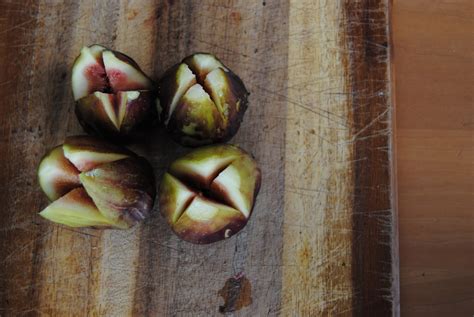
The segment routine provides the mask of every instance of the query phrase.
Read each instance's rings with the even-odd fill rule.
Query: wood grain
[[[353,125],[352,138],[354,153],[354,183],[352,219],[353,223],[352,250],[353,303],[356,314],[363,316],[386,316],[399,314],[398,274],[398,256],[397,217],[394,206],[396,198],[393,188],[395,181],[395,171],[392,162],[392,133],[391,76],[388,64],[390,59],[389,42],[388,3],[381,1],[350,1],[346,7],[348,44],[347,48],[350,52],[349,65],[350,101],[353,113]]]
[[[1,168],[0,252],[3,256],[0,274],[0,315],[104,316],[218,316],[225,297],[246,298],[234,316],[303,316],[336,315],[381,316],[398,314],[398,293],[392,165],[388,16],[388,1],[229,1],[84,1],[64,4],[58,0],[32,1],[30,6],[3,1],[0,5],[1,67],[0,94],[5,102],[0,105],[1,135]],[[66,135],[82,133],[74,114],[69,80],[71,64],[81,47],[92,43],[101,43],[134,57],[146,72],[156,79],[169,67],[188,54],[198,51],[212,52],[241,77],[251,93],[250,105],[241,128],[232,141],[252,153],[261,164],[263,183],[251,221],[241,233],[229,240],[206,246],[197,246],[179,240],[162,220],[156,205],[152,218],[129,231],[74,230],[42,221],[35,213],[47,204],[36,182],[36,167],[43,153],[52,146],[61,143]],[[173,143],[161,129],[156,129],[147,141],[132,148],[149,159],[157,174],[157,183],[170,162],[188,150]],[[245,288],[225,288],[240,279],[234,276],[244,276]]]
[[[474,186],[473,113],[474,54],[473,21],[474,3],[468,0],[450,1],[398,0],[393,4],[394,61],[396,76],[398,166],[400,221],[401,308],[403,316],[471,316],[474,311],[474,239],[473,190]]]
[[[283,263],[283,301],[284,315],[316,316],[322,315],[348,314],[352,309],[351,245],[352,231],[353,148],[351,140],[353,124],[346,65],[347,51],[341,46],[345,39],[343,10],[340,3],[320,1],[294,1],[290,7],[290,25],[288,94],[285,175],[285,209]]]
[[[348,314],[364,316],[385,316],[398,313],[397,270],[396,230],[393,209],[391,150],[391,116],[388,63],[388,3],[381,1],[336,2],[308,1],[290,5],[289,66],[289,76],[285,184],[285,230],[283,262],[290,264],[284,266],[283,305],[289,316],[295,312],[302,316]]]

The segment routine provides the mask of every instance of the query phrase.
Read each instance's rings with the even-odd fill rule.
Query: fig
[[[39,214],[50,221],[73,227],[102,227],[126,229],[144,220],[152,210],[155,198],[155,183],[152,169],[149,163],[143,158],[124,148],[90,136],[75,136],[66,138],[65,143],[54,148],[43,157],[38,169],[38,175],[40,186],[52,203]]]
[[[102,215],[92,200],[87,194],[84,188],[76,188],[53,202],[40,213],[41,216],[51,221],[71,227],[113,227],[114,225],[111,221]]]
[[[83,47],[80,54],[75,60],[72,70],[72,89],[76,105],[75,111],[80,123],[87,132],[100,135],[114,140],[123,141],[133,140],[143,135],[158,119],[156,94],[152,80],[143,72],[135,61],[123,53],[111,50],[100,45],[93,45],[88,47]]]
[[[198,244],[206,244],[228,238],[241,230],[248,222],[260,187],[261,179],[261,173],[256,162],[247,152],[236,146],[227,144],[202,147],[174,161],[164,175],[160,186],[159,201],[160,211],[176,235],[186,241]]]
[[[158,83],[158,94],[160,102],[160,118],[170,135],[179,143],[186,146],[196,146],[227,141],[234,136],[238,129],[248,105],[248,92],[242,80],[213,55],[206,53],[197,53],[183,59],[183,61],[167,70]]]
[[[63,147],[61,146],[57,146],[50,151],[41,161],[38,171],[38,178],[40,186],[50,201],[54,201],[73,189],[81,185],[79,178],[79,172],[75,166],[64,156]]]

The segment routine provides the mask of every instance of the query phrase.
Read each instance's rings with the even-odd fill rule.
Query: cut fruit
[[[131,104],[136,101],[137,101],[140,96],[140,92],[138,91],[134,91],[126,92],[128,91],[124,91],[122,92],[118,92],[117,95],[117,105],[118,109],[117,116],[117,124],[120,128],[125,117],[125,115],[127,111],[127,105]]]
[[[205,89],[210,92],[212,99],[222,116],[223,120],[223,128],[226,132],[227,136],[232,136],[238,129],[248,105],[247,96],[248,98],[248,93],[242,81],[230,71],[225,71],[221,68],[217,68],[208,74],[205,80],[204,85]]]
[[[115,95],[102,93],[100,92],[95,92],[94,95],[96,97],[98,101],[97,106],[99,107],[101,106],[107,115],[109,119],[113,124],[118,131],[120,129],[120,125],[118,121],[118,112],[117,105],[115,101]]]
[[[75,61],[72,70],[72,89],[75,100],[78,100],[96,91],[107,91],[109,86],[101,55],[105,48],[99,45],[94,45],[90,47],[83,47],[80,54]]]
[[[165,125],[167,125],[177,105],[181,98],[188,89],[196,83],[196,78],[195,76],[186,64],[178,64],[167,72],[160,83],[160,104],[164,111],[163,115]]]
[[[211,92],[212,99],[216,105],[226,122],[226,124],[229,122],[241,121],[240,114],[244,114],[245,109],[242,108],[247,106],[247,96],[248,94],[243,84],[239,79],[235,79],[230,72],[226,72],[220,68],[218,68],[209,73],[206,78],[204,84],[206,90]]]
[[[51,201],[56,200],[73,189],[81,186],[79,178],[79,171],[64,157],[62,146],[57,146],[44,156],[38,168],[38,177],[40,186],[44,192]]]
[[[108,94],[100,92],[96,92],[80,99],[76,103],[76,113],[81,123],[91,129],[106,131],[109,133],[117,132],[120,128],[116,113],[116,98],[114,94]]]
[[[210,146],[198,149],[178,159],[172,163],[168,171],[164,176],[160,188],[160,210],[174,231],[180,238],[195,243],[209,243],[224,239],[236,233],[245,226],[251,214],[261,183],[261,173],[255,161],[247,152],[233,145],[222,145],[218,146]]]
[[[179,218],[191,202],[196,195],[197,194],[193,191],[183,183],[169,173],[165,173],[161,184],[160,191],[160,205],[163,206],[161,211],[170,224],[174,224]]]
[[[225,73],[222,69],[218,68],[210,72],[206,77],[204,83],[206,90],[211,92],[212,99],[216,105],[220,112],[220,113],[224,115],[224,118],[227,118],[227,114],[229,113],[229,104],[235,103],[235,99],[230,102],[227,102],[226,99],[233,98],[233,94],[229,96],[230,90],[227,82],[227,78]]]
[[[124,229],[132,226],[145,218],[152,209],[155,198],[155,182],[152,168],[145,159],[126,149],[89,136],[74,136],[66,138],[64,145],[53,148],[42,160],[38,169],[39,184],[52,203],[41,212],[42,216],[55,222],[74,227],[112,227]]]
[[[136,90],[147,90],[152,89],[152,82],[141,70],[135,62],[130,58],[123,54],[108,50],[102,52],[102,56],[108,80],[111,88],[113,92]]]
[[[183,61],[183,63],[187,64],[192,71],[198,78],[199,82],[203,82],[208,73],[218,68],[223,68],[221,69],[226,70],[225,66],[214,56],[212,54],[204,53],[197,53],[187,57]]]
[[[117,225],[115,224],[103,216],[96,207],[92,200],[83,188],[75,188],[64,196],[50,204],[49,206],[39,213],[43,217],[51,221],[73,227],[112,227]]]
[[[212,146],[201,148],[186,155],[177,160],[172,163],[169,170],[171,174],[192,184],[195,186],[202,188],[207,188],[218,174],[240,156],[240,152],[234,147],[229,145],[230,146],[210,147]]]
[[[81,124],[86,128],[107,137],[112,137],[122,135],[126,136],[132,134],[132,132],[140,128],[145,128],[149,125],[153,124],[157,117],[156,110],[154,106],[155,98],[155,94],[151,91],[124,91],[114,94],[109,94],[96,92],[78,100],[76,104],[76,114]]]
[[[221,198],[228,204],[234,208],[242,212],[247,219],[251,211],[250,210],[252,201],[247,200],[249,199],[242,191],[247,190],[242,185],[242,179],[238,170],[234,166],[230,165],[218,175],[211,185],[211,190],[213,194]],[[252,192],[252,196],[249,200],[253,200],[253,189]]]
[[[121,226],[130,227],[144,219],[148,215],[152,208],[154,200],[155,192],[154,182],[152,180],[153,170],[145,160],[137,157],[130,157],[128,158],[101,165],[91,170],[80,174],[80,179],[85,189],[103,215],[115,223],[120,223]]]
[[[205,244],[210,243],[230,237],[241,229],[246,224],[246,219],[241,212],[225,205],[217,203],[201,196],[197,196],[192,201],[188,208],[184,211],[182,215],[172,227],[174,231],[178,236],[187,241],[200,244]]]
[[[159,83],[159,91],[160,105],[163,110],[160,118],[165,125],[167,130],[176,141],[185,146],[199,146],[211,143],[224,142],[230,139],[237,132],[248,104],[248,93],[242,81],[228,69],[213,55],[204,53],[199,53],[186,57],[181,63],[170,68],[163,76]]]
[[[150,125],[150,126],[156,121],[157,115],[156,108],[154,107],[156,95],[151,91],[126,91],[126,92],[117,92],[118,116],[118,121],[120,128],[120,134],[130,135],[134,131],[140,128]]]
[[[103,66],[101,55],[104,50],[106,50],[107,49],[103,46],[98,44],[94,44],[90,46],[89,47],[90,51],[93,56],[97,59],[101,61],[100,62]]]
[[[111,50],[99,45],[92,45],[81,50],[81,54],[77,57],[73,67],[72,82],[72,87],[76,105],[75,111],[80,123],[86,132],[96,134],[115,141],[133,141],[139,138],[157,121],[156,94],[151,79],[145,75],[136,62],[125,54]]]
[[[75,136],[66,138],[63,148],[64,154],[67,159],[72,162],[77,169],[82,172],[84,171],[88,171],[102,164],[124,159],[133,155],[131,152],[123,148],[89,136]]]
[[[221,123],[221,117],[215,105],[201,85],[195,84],[186,92],[177,105],[168,125],[168,129],[171,131],[175,131],[175,136],[188,136],[198,141],[197,145],[203,145],[199,141],[211,139],[219,134],[219,130]],[[194,142],[186,145],[195,146]],[[183,142],[183,138],[179,141]]]
[[[261,174],[255,162],[255,161],[243,156],[236,160],[219,174],[213,181],[210,187],[211,193],[215,196],[221,199],[231,206],[242,212],[247,219],[250,216],[251,210],[254,204],[255,193],[259,190],[261,179]]]

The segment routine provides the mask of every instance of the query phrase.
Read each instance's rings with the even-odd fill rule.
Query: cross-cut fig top
[[[184,145],[194,146],[228,140],[237,132],[248,104],[247,99],[248,93],[242,81],[238,77],[213,55],[205,53],[197,53],[183,59],[181,63],[174,66],[165,73],[159,83],[159,92],[161,111],[161,118],[174,138]]]
[[[134,60],[122,53],[108,49],[100,45],[93,45],[88,47],[83,47],[80,54],[76,59],[72,71],[72,89],[76,105],[76,113],[82,126],[87,130],[106,136],[128,136],[139,127],[150,125],[157,117],[156,108],[156,98],[153,87],[153,83],[150,78],[146,76]]]
[[[173,230],[178,236],[187,241],[200,244],[213,242],[230,237],[244,227],[250,217],[256,196],[259,190],[261,179],[261,173],[254,159],[244,151],[236,146],[230,145],[220,145],[201,148],[190,153],[172,163],[168,171],[164,176],[161,184],[159,201],[161,213],[165,216]]]
[[[147,161],[128,150],[88,136],[67,137],[64,144],[54,148],[42,159],[38,171],[39,184],[52,203],[39,214],[43,217],[52,221],[74,227],[104,227],[129,228],[146,217],[152,208],[155,196],[155,192],[153,172]]]
[[[152,90],[153,86],[152,82],[143,72],[134,60],[122,53],[110,50],[100,45],[96,44],[88,47],[83,47],[80,54],[77,58],[72,69],[72,90],[76,101],[95,92],[110,93],[116,93],[121,91]]]

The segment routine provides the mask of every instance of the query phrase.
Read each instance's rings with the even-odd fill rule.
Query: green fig
[[[197,53],[187,57],[180,63],[170,68],[163,76],[159,82],[158,93],[160,101],[161,119],[172,137],[181,144],[187,146],[195,146],[226,141],[233,137],[239,128],[248,104],[247,98],[249,94],[240,78],[227,68],[214,55],[203,53]]]

